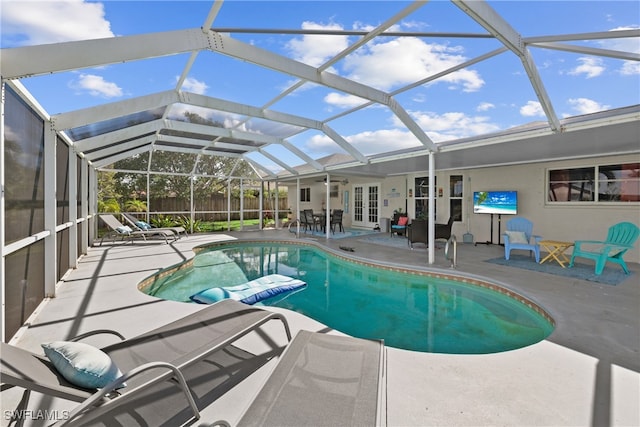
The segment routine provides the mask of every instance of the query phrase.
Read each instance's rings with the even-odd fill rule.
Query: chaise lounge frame
[[[169,238],[172,238],[175,242],[178,238],[177,234],[172,231],[160,229],[154,230],[142,230],[124,231],[126,232],[119,231],[120,228],[125,226],[113,215],[109,214],[101,214],[100,217],[105,224],[109,227],[110,231],[102,236],[100,243],[100,247],[106,237],[113,237],[113,243],[119,236],[122,240],[127,239],[132,239],[140,236],[145,242],[147,236],[160,236],[164,238],[165,243],[169,243]]]
[[[135,223],[140,220],[133,215],[125,212],[121,212],[121,214],[124,219],[134,230],[139,231],[169,231],[175,234],[179,239],[183,234],[186,238],[188,235],[187,231],[183,226],[167,227],[153,227],[150,229],[142,229]]]
[[[70,414],[69,418],[61,421],[58,425],[69,425],[84,424],[101,416],[120,405],[127,405],[130,398],[145,389],[161,382],[173,380],[181,389],[193,413],[193,419],[200,419],[200,414],[183,374],[184,370],[220,350],[272,320],[279,320],[283,324],[287,339],[291,342],[291,333],[287,320],[282,314],[250,306],[231,300],[224,300],[146,333],[102,348],[105,353],[109,355],[124,374],[100,390],[90,390],[75,386],[66,381],[56,370],[46,357],[5,343],[1,343],[0,364],[2,383],[26,389],[19,409],[26,409],[31,391],[80,403]],[[78,336],[75,340],[100,333],[110,333],[124,339],[119,333],[108,330],[98,330]],[[123,382],[127,382],[127,387],[117,390]]]
[[[206,426],[241,427],[269,427],[292,426],[300,427],[333,426],[386,426],[386,353],[383,340],[372,340],[300,330],[284,351],[273,371],[236,424],[223,420],[218,420]]]

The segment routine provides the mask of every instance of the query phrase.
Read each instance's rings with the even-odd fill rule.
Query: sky
[[[518,57],[508,51],[418,87],[399,93],[394,97],[435,143],[477,136],[547,119]],[[203,26],[213,1],[62,1],[0,0],[1,48],[6,48],[195,28]],[[440,37],[379,37],[329,67],[328,71],[391,93],[414,82],[491,51],[502,45],[494,39]],[[640,104],[640,62],[547,49],[529,48],[558,118]],[[50,115],[173,89],[189,58],[184,54],[29,78],[21,81]],[[213,23],[213,27],[288,29],[320,29],[371,30],[410,4],[402,1],[253,1],[226,0]],[[268,108],[317,120],[339,117],[327,123],[366,156],[419,145],[418,141],[387,107],[375,105],[340,118],[340,113],[363,103],[362,98],[308,83]],[[489,1],[490,6],[524,37],[640,29],[640,1]],[[260,107],[267,105],[296,80],[290,76],[208,51],[199,54],[181,90]],[[354,36],[317,36],[233,33],[232,38],[313,66],[320,66],[358,39]],[[453,4],[443,0],[429,2],[391,28],[396,31],[483,33],[487,32]],[[251,131],[279,134],[314,158],[341,151],[329,137],[315,130],[292,135],[289,128],[255,120],[243,124],[240,117],[203,110],[210,118]],[[640,38],[566,42],[578,45],[640,54]],[[271,146],[273,156],[291,156],[280,147]]]

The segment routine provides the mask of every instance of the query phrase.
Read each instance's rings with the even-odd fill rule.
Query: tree
[[[120,206],[118,200],[122,198],[121,194],[117,191],[118,185],[116,173],[112,171],[99,171],[97,175],[98,185],[98,208],[99,212],[120,212]]]
[[[137,199],[131,199],[133,200],[128,200],[125,204],[125,208],[127,212],[146,212],[147,210],[147,205],[145,201]]]
[[[135,198],[147,192],[147,171],[158,172],[163,174],[149,174],[149,193],[152,198],[160,198],[175,197],[182,200],[189,200],[191,196],[191,178],[195,175],[193,182],[194,200],[207,200],[212,194],[227,193],[227,180],[232,175],[236,177],[252,177],[257,180],[251,184],[245,183],[245,191],[247,186],[256,186],[255,182],[259,182],[258,176],[248,162],[240,158],[206,154],[205,152],[197,153],[184,153],[164,151],[160,148],[156,150],[136,155],[119,161],[114,165],[115,169],[141,172],[118,172],[113,175],[113,192],[118,200],[124,198]],[[185,112],[181,120],[202,125],[223,128],[224,124],[201,116],[192,112]],[[238,197],[239,180],[231,180],[232,189]]]

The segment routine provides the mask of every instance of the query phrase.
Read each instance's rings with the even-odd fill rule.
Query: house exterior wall
[[[518,192],[518,215],[530,219],[534,224],[534,233],[551,240],[573,241],[578,240],[601,240],[605,238],[609,227],[617,222],[628,221],[640,226],[640,202],[628,202],[593,203],[587,202],[547,203],[547,179],[548,169],[583,167],[598,165],[640,162],[640,154],[632,154],[588,159],[584,159],[462,170],[440,171],[436,173],[436,222],[445,223],[450,216],[449,199],[449,176],[462,174],[463,180],[462,220],[454,223],[452,232],[461,243],[466,232],[472,233],[474,242],[484,243],[488,241],[499,242],[498,227],[498,216],[494,215],[492,240],[490,215],[473,213],[473,191],[514,190]],[[379,182],[381,187],[380,218],[391,218],[395,209],[402,208],[411,218],[415,218],[415,178],[429,176],[426,171],[421,173],[390,177],[386,179],[372,178],[351,178],[346,186],[340,185],[340,195],[346,190],[352,193],[353,184]],[[636,242],[635,248],[627,253],[625,261],[640,263],[640,242]],[[352,194],[349,199],[350,206],[344,220],[345,226],[350,226],[353,201]],[[500,231],[504,232],[506,221],[510,220],[510,215],[501,215]],[[331,209],[344,208],[339,199],[331,199]],[[318,188],[316,203],[324,196],[323,188]]]
[[[488,215],[473,214],[472,203],[473,191],[490,190],[518,190],[518,215],[530,219],[534,224],[534,232],[546,239],[564,241],[587,240],[600,240],[605,239],[609,226],[622,221],[628,221],[640,226],[640,204],[636,202],[586,203],[547,203],[547,177],[548,169],[640,162],[640,155],[627,155],[592,159],[583,159],[481,169],[465,171],[465,187],[464,207],[465,217],[469,216],[469,228],[476,241],[481,242],[490,240],[490,225]],[[625,260],[640,263],[640,252],[637,241],[635,248],[627,253]],[[456,223],[453,228],[458,237],[465,232],[465,225]],[[502,215],[502,232],[510,216]],[[494,242],[497,242],[497,224],[494,222]]]

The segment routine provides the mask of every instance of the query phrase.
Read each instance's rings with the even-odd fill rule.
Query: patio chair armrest
[[[607,243],[603,245],[602,253],[609,255],[607,256],[614,256],[622,252],[633,248],[633,245],[617,244],[611,243]]]
[[[607,243],[605,241],[593,240],[578,240],[574,241],[574,243],[576,246],[580,246],[582,244],[603,244]]]
[[[96,330],[90,331],[76,336],[73,338],[69,339],[69,341],[78,341],[83,339],[94,335],[105,334],[115,335],[124,341],[125,337],[121,334],[118,332],[114,330],[104,329],[98,329]]]
[[[180,369],[168,362],[149,362],[141,365],[123,374],[92,395],[70,412],[69,417],[56,425],[63,426],[69,424],[73,424],[73,420],[87,411],[103,400],[111,398],[112,393],[117,395],[110,400],[114,401],[122,397],[118,391],[125,382],[138,375],[150,370],[157,369],[166,369],[171,373],[170,377],[174,378],[184,394],[194,414],[195,419],[200,419],[200,414],[185,378]],[[157,383],[165,379],[167,375],[166,373],[135,387],[131,393]],[[79,420],[82,425],[86,420]],[[103,406],[106,408],[110,405],[106,404]]]
[[[539,243],[543,238],[542,236],[538,235],[533,235],[532,237],[534,240],[534,244],[539,244]]]

